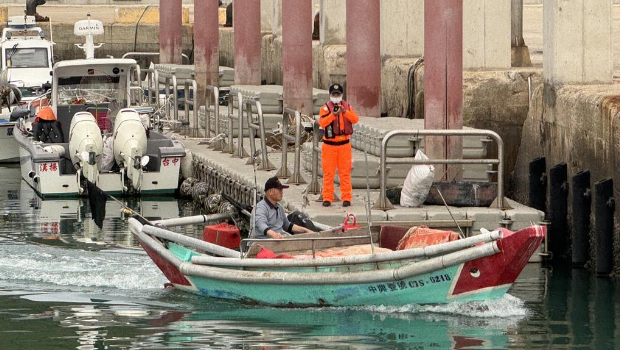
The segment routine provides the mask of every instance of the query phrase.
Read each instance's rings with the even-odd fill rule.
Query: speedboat
[[[86,36],[86,44],[79,46],[86,51],[86,59],[62,61],[54,65],[53,73],[50,110],[38,114],[37,118],[21,119],[13,135],[18,143],[22,178],[43,197],[87,195],[88,182],[110,194],[159,194],[174,193],[178,186],[181,159],[186,155],[182,144],[152,129],[150,119],[154,109],[142,106],[144,93],[138,80],[133,80],[139,76],[139,67],[134,59],[94,58],[93,36],[103,34],[103,23],[89,19],[75,23],[75,34]]]
[[[45,104],[47,99],[41,97],[51,85],[53,61],[53,43],[47,39],[44,31],[36,25],[34,16],[13,16],[9,18],[7,27],[3,29],[0,42],[2,59],[2,70],[10,85],[20,90],[21,100],[18,105],[13,108],[4,105],[0,117],[0,162],[6,163],[19,161],[18,148],[13,136],[16,117],[28,115],[27,111],[34,105]]]

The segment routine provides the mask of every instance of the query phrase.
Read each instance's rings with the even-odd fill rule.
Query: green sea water
[[[109,201],[102,231],[91,222],[87,202],[78,200],[42,200],[20,179],[18,167],[0,167],[0,349],[374,349],[620,349],[620,333],[617,325],[620,298],[614,280],[595,278],[585,270],[551,269],[530,263],[505,298],[498,301],[425,306],[294,309],[251,306],[208,299],[164,287],[165,279],[132,238],[118,204]],[[163,218],[196,213],[191,205],[168,197],[129,200],[128,205],[150,218]],[[199,235],[198,231],[187,229],[185,233]]]

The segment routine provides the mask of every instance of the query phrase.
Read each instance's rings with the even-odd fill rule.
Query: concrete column
[[[276,37],[281,37],[282,35],[282,4],[283,0],[273,0],[272,16],[273,20],[273,27],[272,34]]]
[[[425,65],[425,129],[462,129],[463,75],[463,2],[448,0],[425,0],[425,27],[424,31]],[[425,137],[427,155],[432,159],[462,158],[462,139],[458,137]],[[451,179],[459,173],[462,166],[451,166],[447,177]],[[436,175],[439,179],[445,172],[445,167],[437,166]]]
[[[160,18],[159,33],[160,57],[160,63],[181,64],[182,62],[182,0],[160,0],[159,14]]]
[[[275,4],[278,0],[261,0],[261,28],[262,32],[272,32],[277,24],[276,22],[274,8]]]
[[[523,0],[511,0],[511,7],[512,18],[511,25],[511,62],[513,67],[527,67],[532,66],[529,51],[529,49],[525,44],[523,37]]]
[[[233,15],[234,37],[234,46],[235,84],[240,85],[261,85],[261,45],[262,41],[261,28],[261,13],[260,0],[235,0]]]
[[[511,7],[510,3],[506,1],[490,0],[467,0],[462,1],[463,11],[463,23],[464,27],[463,36],[463,53],[464,67],[467,70],[486,69],[509,69],[511,66],[511,47],[509,43],[511,34]]]
[[[547,83],[570,84],[581,84],[596,83],[613,84],[612,29],[612,0],[545,0],[543,6],[544,27],[543,31],[544,45],[544,78]]]
[[[219,35],[218,12],[218,0],[194,0],[194,14],[199,20],[194,22],[194,58],[196,77],[198,87],[197,100],[200,106],[204,105],[206,100],[206,86],[211,85],[218,86],[219,80]]]
[[[330,45],[345,45],[347,41],[346,34],[346,8],[346,1],[342,0],[320,0],[321,11],[320,26],[320,43],[325,46]],[[360,17],[354,20],[356,21],[360,21]]]
[[[375,117],[381,117],[381,70],[382,66],[380,49],[381,21],[380,0],[346,0],[346,9],[347,50],[346,54],[347,80],[346,87],[347,99],[360,116]]]
[[[422,56],[424,51],[424,0],[381,0],[381,53],[383,57],[403,57]],[[398,20],[405,17],[406,21]]]
[[[312,116],[313,105],[312,80],[313,69],[312,60],[313,55],[312,46],[312,34],[311,30],[312,22],[312,3],[307,0],[285,0],[282,4],[282,19],[283,33],[282,37],[283,43],[282,49],[283,65],[284,107],[300,111],[304,115]]]

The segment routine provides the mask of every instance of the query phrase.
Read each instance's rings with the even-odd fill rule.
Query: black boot
[[[331,202],[327,201],[323,201],[323,206],[325,207],[329,207],[331,204]]]
[[[351,202],[349,201],[343,201],[343,207],[347,207],[351,206]]]

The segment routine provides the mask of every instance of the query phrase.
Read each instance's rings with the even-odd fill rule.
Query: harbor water
[[[0,167],[0,349],[281,349],[620,349],[620,329],[615,323],[618,318],[620,297],[616,281],[596,277],[586,270],[548,269],[532,264],[527,267],[507,296],[497,301],[440,305],[412,305],[397,308],[377,307],[289,309],[252,306],[203,298],[164,287],[166,280],[133,239],[117,203],[109,200],[103,230],[98,229],[91,220],[87,202],[82,200],[41,200],[19,177],[19,167]],[[197,213],[191,205],[171,198],[132,199],[127,204],[149,218],[166,218]]]

